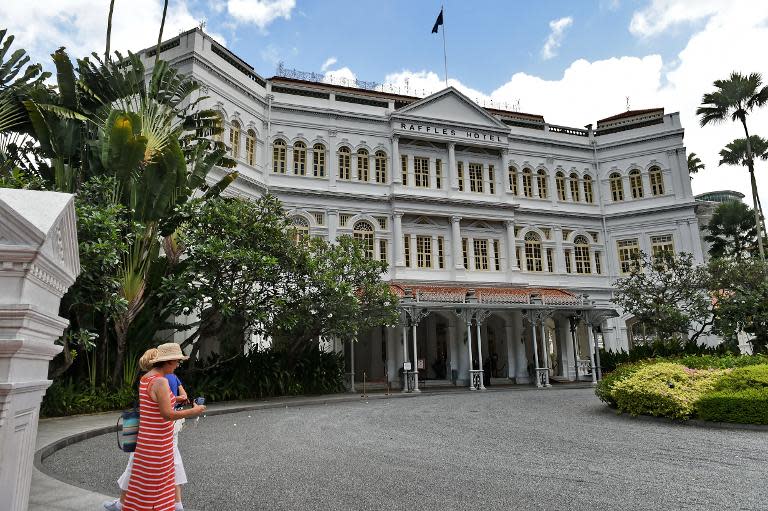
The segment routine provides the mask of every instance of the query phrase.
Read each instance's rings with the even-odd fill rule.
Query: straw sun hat
[[[176,360],[186,360],[190,357],[184,355],[179,344],[172,342],[163,344],[157,347],[157,355],[152,359],[152,363]]]

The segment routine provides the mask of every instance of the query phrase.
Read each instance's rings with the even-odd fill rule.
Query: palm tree
[[[763,234],[758,235],[758,246],[761,259],[765,259],[765,253],[762,240],[764,232],[762,228],[758,207],[758,195],[754,171],[753,156],[746,119],[749,113],[754,109],[764,105],[768,102],[768,86],[762,86],[762,76],[758,73],[753,73],[745,76],[737,72],[732,72],[728,80],[716,80],[713,84],[717,90],[703,95],[701,104],[695,112],[700,116],[700,123],[702,127],[708,124],[715,124],[725,121],[729,116],[733,122],[740,121],[745,131],[746,141],[746,161],[750,175],[753,199],[755,222],[758,232]]]
[[[738,165],[747,166],[747,149],[748,145],[746,139],[736,139],[720,151],[721,160],[718,164]],[[751,135],[749,142],[749,147],[751,148],[753,158],[759,158],[763,160],[768,160],[768,140],[762,138],[756,135]],[[763,212],[759,195],[756,195],[756,206],[760,221],[763,228],[763,236],[765,236],[765,217]]]
[[[110,6],[108,16],[106,39],[105,57],[105,61],[109,61],[111,39],[112,21],[114,6],[114,0],[110,0]]]
[[[757,234],[751,209],[743,202],[734,200],[722,203],[716,209],[706,228],[708,232],[704,239],[710,244],[709,254],[714,258],[728,257],[740,261],[754,254]]]
[[[164,7],[162,16],[161,23],[156,49],[154,66],[158,66],[157,65],[159,59],[160,51],[160,47],[165,24],[166,16],[168,5],[168,0],[164,0]]]
[[[705,166],[702,162],[700,158],[694,153],[689,153],[687,159],[687,164],[689,173],[692,179],[692,175],[697,173],[701,170],[704,170]]]

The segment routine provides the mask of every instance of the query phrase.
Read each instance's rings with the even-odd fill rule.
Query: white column
[[[54,343],[67,326],[68,321],[58,315],[61,299],[80,271],[80,266],[73,195],[63,193],[8,189],[0,189],[0,245],[0,508],[4,511],[27,511],[38,426],[40,401],[51,383],[47,378],[49,361],[63,349]]]
[[[458,376],[459,365],[458,344],[458,340],[456,337],[457,328],[456,327],[455,319],[450,319],[447,330],[449,347],[450,367],[451,372],[448,379],[452,379],[453,375],[452,371],[457,371]]]
[[[515,381],[517,384],[530,383],[528,371],[528,362],[526,350],[526,347],[523,341],[523,320],[521,312],[512,312],[512,318],[514,330],[516,351],[516,362]]]
[[[471,319],[466,322],[467,341],[468,353],[468,358],[469,390],[473,391],[476,390],[472,377],[473,364],[472,345],[472,338]]]
[[[519,262],[517,261],[515,241],[515,226],[514,221],[510,220],[505,221],[507,251],[508,269],[514,271],[519,271]]]
[[[562,376],[566,377],[571,381],[575,381],[576,377],[575,368],[576,359],[575,358],[574,345],[570,333],[568,317],[562,317],[555,320],[556,324],[557,339],[560,346],[561,357],[562,361],[561,364]]]
[[[458,191],[458,183],[457,168],[455,154],[455,143],[448,143],[448,167],[447,172],[451,190]]]
[[[329,188],[336,188],[337,184],[338,168],[338,155],[335,146],[334,139],[336,135],[336,131],[329,131],[329,140],[326,163],[328,179],[329,179]]]
[[[542,271],[546,273],[547,271],[548,273],[549,263],[549,259],[548,252],[547,248],[552,248],[543,244],[542,242],[541,248],[542,252]],[[557,268],[553,268],[554,271]]]
[[[418,362],[417,339],[417,325],[413,323],[412,327],[413,349],[413,360],[414,382],[414,392],[420,392],[418,385],[419,374],[418,373]]]
[[[515,377],[516,373],[515,358],[515,341],[514,328],[511,320],[507,319],[505,323],[505,333],[507,352],[507,361],[508,377],[511,381]]]
[[[478,350],[478,365],[479,369],[483,370],[484,361],[482,353],[482,340],[480,324],[479,321],[476,325],[476,339]],[[484,381],[484,373],[481,373],[480,384],[480,390],[485,390]]]
[[[392,164],[391,168],[392,178],[392,184],[402,184],[401,169],[400,155],[399,146],[399,136],[393,136],[391,140],[392,152]]]
[[[438,258],[439,257],[438,252],[438,236],[435,234],[431,236],[431,267],[434,269],[439,269]],[[445,257],[445,254],[442,255]]]
[[[403,214],[399,212],[395,212],[393,215],[393,245],[395,264],[396,267],[404,267],[405,262],[404,259],[404,249],[402,227],[402,218]]]
[[[540,380],[538,371],[539,367],[538,346],[536,321],[533,314],[530,314],[531,325],[534,357],[535,371],[534,375],[536,386],[540,388],[542,386]]]
[[[332,243],[336,241],[339,218],[339,214],[337,210],[330,210],[327,212],[328,234],[328,241]]]
[[[488,265],[489,271],[495,271],[495,255],[494,238],[489,238],[487,242],[488,244],[487,257],[488,255]],[[501,259],[501,254],[499,254],[499,258]],[[500,264],[500,269],[504,269],[501,266]]]
[[[428,169],[429,175],[428,180],[430,189],[437,189],[436,182],[436,157],[429,157],[428,162]]]
[[[555,261],[554,268],[555,272],[560,273],[564,273],[566,269],[565,264],[564,251],[563,247],[562,232],[562,227],[556,226],[553,230],[554,235],[556,244],[555,251]]]
[[[590,264],[591,274],[597,274],[596,267],[596,263],[595,259],[596,259],[594,248],[593,250],[590,246],[589,250]]]
[[[590,360],[592,368],[592,382],[594,386],[597,382],[596,374],[597,372],[595,360],[595,346],[597,345],[597,341],[594,329],[593,329],[588,324],[588,330],[592,332],[592,342],[589,342]]]
[[[547,370],[545,372],[545,386],[550,388],[549,377],[549,355],[548,350],[549,348],[546,335],[545,322],[542,318],[541,325],[541,341],[543,352],[544,359],[544,363],[543,367]]]
[[[409,359],[409,355],[407,347],[408,334],[407,331],[407,326],[403,323],[402,330],[402,342],[403,360],[403,364],[407,363]],[[402,392],[408,392],[408,377],[407,373],[404,368],[405,366],[401,366],[404,370]]]
[[[464,271],[463,262],[463,254],[461,240],[460,227],[461,217],[457,216],[451,216],[452,236],[454,269]]]
[[[350,341],[350,392],[356,392],[355,385],[355,351],[354,349],[356,341]]]
[[[468,237],[467,241],[468,261],[468,266],[467,270],[476,270],[475,258],[474,249],[474,237]]]

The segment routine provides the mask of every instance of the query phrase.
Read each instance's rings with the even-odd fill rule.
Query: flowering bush
[[[663,362],[659,363],[644,365],[629,376],[616,382],[612,387],[611,395],[619,411],[634,415],[643,414],[667,417],[684,420],[688,419],[693,415],[696,402],[707,392],[712,390],[725,371],[714,369],[701,370],[691,369],[677,363]]]

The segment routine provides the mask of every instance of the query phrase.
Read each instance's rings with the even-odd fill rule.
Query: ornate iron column
[[[593,358],[592,362],[593,366],[593,383],[602,379],[602,370],[600,362],[599,348],[597,340],[597,334],[602,324],[606,319],[617,316],[616,311],[609,309],[592,309],[584,311],[584,320],[590,328],[592,332],[591,354]]]
[[[420,392],[418,385],[418,362],[417,339],[417,326],[430,312],[428,309],[418,306],[418,299],[415,299],[410,288],[406,288],[404,297],[400,300],[401,319],[404,339],[403,343],[404,353],[404,360],[407,360],[408,355],[407,350],[407,327],[410,326],[412,330],[413,344],[413,359],[412,366],[410,371],[404,371],[406,385],[403,387],[409,392]]]
[[[582,318],[582,311],[576,311],[573,315],[568,318],[569,322],[569,327],[571,335],[573,347],[574,359],[575,377],[575,381],[579,382],[579,366],[578,347],[576,339],[576,330],[579,322]]]
[[[482,346],[481,332],[480,328],[482,323],[491,315],[491,311],[484,309],[477,309],[474,315],[476,323],[476,339],[478,350],[478,358],[479,390],[486,390],[484,383],[484,376]]]
[[[536,385],[538,388],[545,387],[551,387],[549,379],[549,372],[547,350],[546,342],[544,332],[544,321],[554,313],[554,310],[542,308],[527,309],[522,311],[523,317],[528,319],[531,324],[533,337],[533,345],[536,376]],[[541,342],[543,350],[544,366],[539,367],[537,328],[537,324],[540,324],[542,329]],[[540,295],[532,294],[530,298],[531,305],[538,307],[543,307],[543,301]]]

